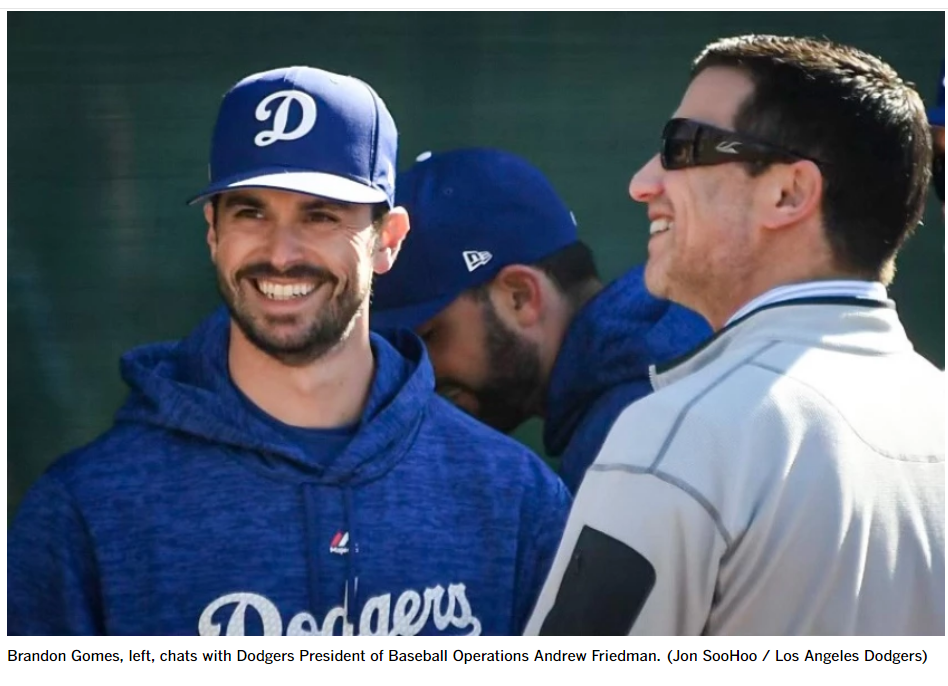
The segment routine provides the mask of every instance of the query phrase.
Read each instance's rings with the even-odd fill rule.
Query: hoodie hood
[[[402,459],[415,437],[434,385],[431,368],[421,341],[408,332],[394,332],[386,338],[373,332],[370,339],[376,366],[370,396],[354,437],[343,453],[329,464],[315,464],[300,446],[287,442],[287,437],[250,412],[230,378],[227,364],[231,318],[223,306],[199,325],[191,335],[179,342],[148,345],[130,351],[121,358],[121,375],[132,391],[115,420],[158,426],[251,453],[253,466],[279,478],[332,485],[356,486],[383,476]]]
[[[620,386],[634,384],[641,387],[638,397],[651,391],[648,366],[678,356],[692,349],[710,335],[710,328],[706,321],[694,312],[651,295],[644,285],[644,268],[640,266],[630,271],[607,286],[579,311],[569,326],[552,372],[548,391],[543,441],[546,451],[554,457],[563,453],[580,423],[601,398]],[[596,446],[591,461],[600,446]]]

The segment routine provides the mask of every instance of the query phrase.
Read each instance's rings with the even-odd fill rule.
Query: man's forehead
[[[221,195],[221,201],[224,207],[239,205],[263,206],[280,204],[285,205],[289,204],[305,208],[318,208],[342,210],[357,209],[361,205],[326,198],[318,196],[279,189],[249,187],[224,191]]]
[[[709,67],[698,74],[690,83],[674,116],[692,119],[724,128],[730,128],[733,124],[735,115],[739,107],[753,91],[753,83],[748,75],[740,70],[728,67]]]

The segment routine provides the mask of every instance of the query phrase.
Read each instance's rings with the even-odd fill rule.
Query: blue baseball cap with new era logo
[[[237,83],[224,95],[215,125],[211,147],[208,186],[187,202],[191,203],[224,191],[245,187],[278,189],[315,195],[344,202],[371,204],[384,202],[393,207],[397,145],[396,126],[384,103],[370,86],[358,79],[310,67],[297,66],[272,70],[248,76]]]
[[[520,157],[497,149],[474,148],[423,154],[409,170],[399,174],[396,202],[408,211],[411,228],[390,272],[374,277],[369,325],[374,329],[415,328],[425,323],[467,290],[489,281],[503,268],[512,264],[532,264],[578,241],[575,218],[541,172]]]

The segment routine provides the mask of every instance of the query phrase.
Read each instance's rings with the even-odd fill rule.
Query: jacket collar
[[[653,365],[649,371],[653,388],[657,390],[697,371],[715,360],[727,351],[740,346],[778,341],[854,352],[860,354],[882,354],[914,350],[900,322],[893,302],[851,297],[839,297],[829,296],[782,301],[763,306],[737,319],[719,331],[702,345],[687,354],[662,365]]]

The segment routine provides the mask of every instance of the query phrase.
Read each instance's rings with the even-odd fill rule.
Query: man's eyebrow
[[[266,203],[252,194],[238,191],[232,191],[223,196],[222,207],[226,209],[236,207],[251,207],[255,209],[265,209]],[[315,197],[300,203],[299,209],[303,211],[328,210],[343,212],[354,206],[350,203],[336,202],[321,198]]]
[[[326,210],[345,211],[352,207],[352,204],[348,203],[335,202],[320,198],[313,198],[313,199],[302,204],[301,208],[306,211],[315,210]]]
[[[265,207],[265,203],[253,196],[249,194],[238,192],[230,192],[224,196],[222,203],[223,208],[242,207],[252,207],[256,209],[261,209]]]

